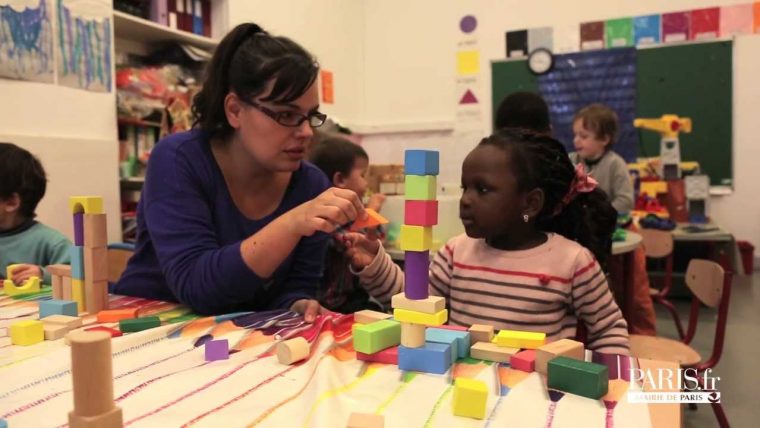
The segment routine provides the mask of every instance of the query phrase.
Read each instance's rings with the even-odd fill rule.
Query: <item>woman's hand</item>
[[[325,191],[317,197],[298,206],[287,213],[288,220],[292,225],[295,232],[301,236],[310,236],[318,231],[329,233],[333,232],[338,227],[365,216],[364,206],[356,193],[350,190],[333,187]]]
[[[349,258],[353,268],[359,270],[363,269],[371,263],[378,253],[380,245],[380,240],[370,238],[360,233],[345,233],[338,238],[346,248],[346,254]]]
[[[303,314],[305,321],[311,323],[316,319],[317,315],[329,313],[330,311],[324,308],[320,305],[318,301],[309,299],[301,299],[296,301],[291,305],[290,310],[296,312]]]
[[[370,208],[378,212],[380,211],[386,199],[386,195],[381,193],[375,193],[370,196],[368,201],[367,208]]]

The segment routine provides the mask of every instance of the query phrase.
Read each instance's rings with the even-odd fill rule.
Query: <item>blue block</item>
[[[70,250],[70,259],[72,279],[84,280],[84,270],[83,251],[83,247],[79,246],[72,246]]]
[[[451,346],[437,343],[426,343],[424,347],[418,348],[408,348],[403,346],[399,346],[398,351],[398,363],[399,369],[406,371],[414,371],[437,374],[443,374],[447,372],[451,366],[452,362],[451,354],[452,350]]]
[[[406,150],[405,154],[404,171],[405,175],[418,175],[422,176],[427,175],[439,175],[439,151],[423,150]]]
[[[62,300],[57,300],[53,300],[39,301],[39,318],[41,319],[51,315],[64,315],[76,317],[78,316],[78,309],[76,301]]]
[[[428,328],[426,331],[426,341],[429,342],[450,344],[452,349],[456,349],[456,359],[465,358],[469,357],[471,340],[469,332],[435,328]]]
[[[8,428],[8,425],[5,419],[0,419],[0,428]]]

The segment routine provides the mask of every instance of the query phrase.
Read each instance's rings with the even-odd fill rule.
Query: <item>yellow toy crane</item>
[[[678,136],[680,132],[685,132],[690,133],[692,128],[692,123],[690,118],[684,118],[671,114],[666,114],[659,118],[639,118],[634,120],[634,126],[638,128],[642,128],[661,133],[661,144],[660,153],[662,170],[660,172],[661,177],[665,180],[676,180],[681,178],[680,159],[681,161],[680,148]]]

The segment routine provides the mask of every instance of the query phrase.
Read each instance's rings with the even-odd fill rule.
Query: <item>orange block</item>
[[[123,308],[121,309],[105,310],[98,312],[97,317],[97,322],[101,323],[105,323],[118,322],[119,320],[136,318],[138,309],[136,308]]]
[[[358,219],[351,225],[350,230],[353,231],[357,231],[364,228],[371,228],[386,224],[390,222],[374,210],[370,208],[364,210],[367,214],[367,218],[363,220]]]
[[[756,33],[760,33],[760,2],[755,2],[753,7],[754,11],[754,32]]]

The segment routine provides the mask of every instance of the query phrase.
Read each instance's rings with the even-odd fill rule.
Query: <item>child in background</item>
[[[321,285],[317,297],[322,306],[332,311],[343,313],[351,313],[365,309],[382,310],[382,305],[372,300],[369,295],[359,283],[358,278],[350,272],[348,259],[340,233],[331,239],[328,245],[324,272]],[[367,189],[365,175],[369,165],[368,155],[362,147],[340,137],[326,137],[311,147],[309,159],[327,175],[333,186],[354,191],[362,199]],[[376,194],[370,201],[370,208],[379,210],[383,202],[377,197],[384,195]]]
[[[494,126],[496,130],[507,128],[521,128],[534,131],[538,133],[550,135],[552,131],[548,106],[545,101],[540,95],[530,92],[514,92],[503,99],[497,109]]]
[[[0,143],[0,277],[5,277],[8,264],[20,264],[11,273],[10,279],[18,286],[33,276],[39,277],[43,283],[50,284],[50,275],[43,267],[52,264],[68,264],[71,242],[59,232],[35,220],[35,211],[46,190],[46,174],[39,160],[26,150],[10,143]]]
[[[435,254],[429,271],[429,290],[431,294],[446,297],[450,323],[458,325],[491,324],[496,328],[545,332],[549,341],[575,337],[578,318],[583,321],[588,331],[588,347],[599,352],[629,354],[627,325],[611,294],[604,273],[596,259],[603,262],[609,253],[603,242],[615,229],[616,215],[605,195],[595,188],[595,181],[586,175],[581,167],[573,167],[562,144],[550,137],[522,130],[504,129],[483,140],[466,158],[462,167],[462,195],[460,201],[460,214],[466,233],[453,238]],[[384,303],[403,289],[403,274],[377,242],[352,233],[349,238],[352,267],[370,293]],[[598,213],[594,219],[588,213],[591,208]]]

